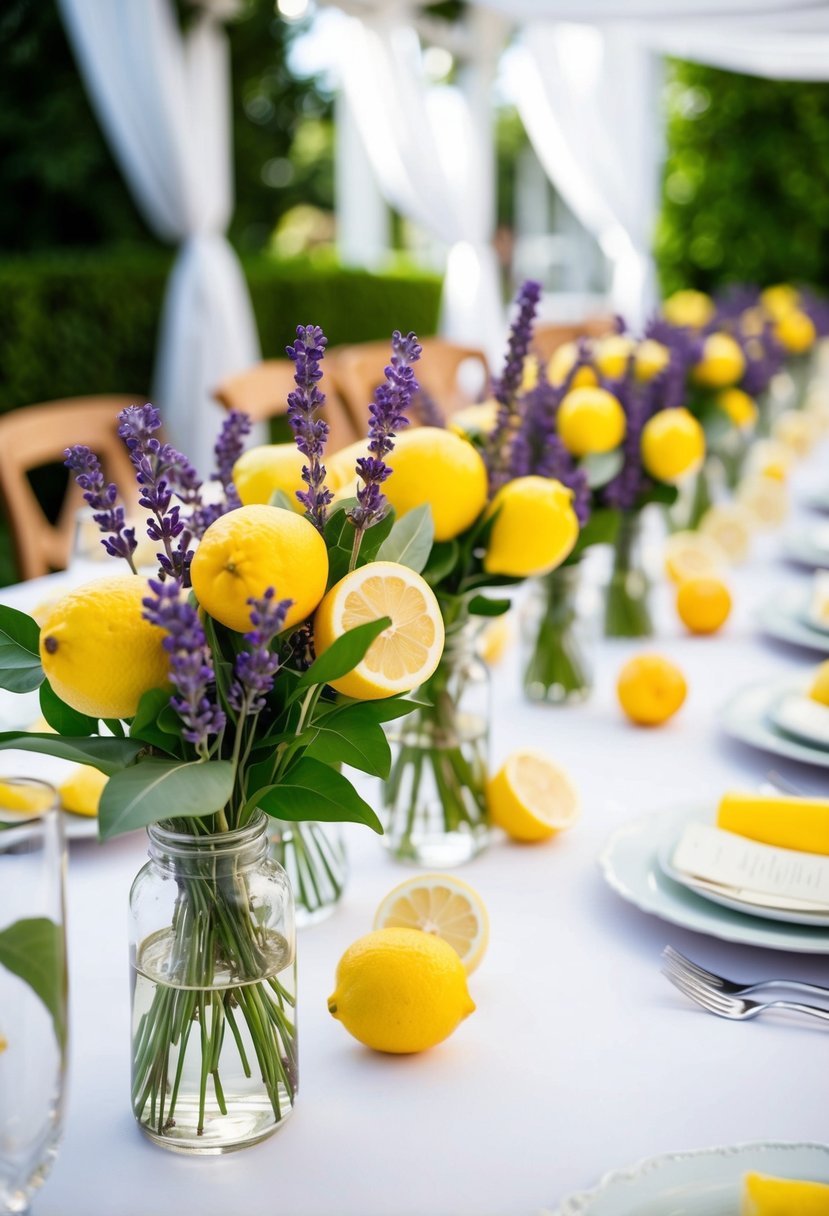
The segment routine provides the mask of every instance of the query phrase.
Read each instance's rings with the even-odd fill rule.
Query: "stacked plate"
[[[783,551],[785,557],[797,563],[814,568],[829,568],[829,523],[823,522],[809,528],[790,533],[784,540]]]
[[[809,588],[789,587],[780,589],[759,611],[758,620],[762,629],[772,637],[829,655],[829,573],[820,570],[816,575],[813,586]]]
[[[771,753],[822,767],[829,767],[829,708],[814,701],[807,694],[808,679],[788,677],[749,686],[736,694],[726,706],[722,718],[723,729],[734,738]]]

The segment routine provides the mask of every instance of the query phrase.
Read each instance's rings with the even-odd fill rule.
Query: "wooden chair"
[[[227,410],[240,410],[248,414],[255,423],[286,415],[287,409],[287,397],[294,387],[294,364],[288,359],[270,359],[261,362],[241,373],[226,379],[214,390],[213,397]],[[323,366],[326,375],[323,384],[326,399],[323,415],[330,426],[330,449],[336,450],[349,444],[360,436],[353,426],[350,415],[332,386],[337,380],[331,364],[336,363],[336,355],[328,351]]]
[[[472,401],[457,382],[460,366],[469,359],[481,366],[482,387],[485,392],[489,382],[489,370],[486,357],[480,349],[458,345],[434,337],[422,339],[423,354],[415,369],[416,377],[445,418]],[[339,392],[358,435],[365,434],[369,405],[375,389],[383,380],[383,371],[390,358],[390,343],[385,340],[335,348],[334,376]]]
[[[70,476],[56,523],[50,523],[33,489],[28,474],[43,466],[63,462],[65,449],[74,444],[86,444],[99,456],[107,478],[117,484],[130,508],[136,501],[135,472],[117,432],[116,416],[125,406],[146,400],[143,396],[108,395],[65,399],[29,406],[0,415],[0,496],[10,523],[12,543],[21,579],[31,579],[66,567],[71,553],[78,510],[84,507],[82,492]]]
[[[578,323],[542,324],[536,326],[533,338],[533,350],[547,362],[555,350],[566,343],[576,341],[582,338],[598,338],[614,332],[615,327],[613,317],[592,317]]]

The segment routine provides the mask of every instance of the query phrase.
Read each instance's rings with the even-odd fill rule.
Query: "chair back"
[[[227,410],[239,410],[249,415],[255,423],[286,415],[288,394],[295,388],[293,362],[287,358],[264,360],[243,372],[226,379],[214,391],[213,396]],[[328,351],[323,366],[327,374],[323,385],[326,398],[322,413],[330,428],[330,450],[336,450],[349,444],[359,437],[353,426],[350,416],[332,385],[337,381],[331,366],[337,356]]]
[[[107,395],[65,399],[23,407],[0,415],[0,495],[10,523],[11,537],[20,577],[25,580],[65,568],[70,558],[78,510],[84,506],[82,492],[70,476],[56,523],[50,522],[32,487],[28,474],[45,465],[63,462],[65,449],[75,444],[87,444],[100,458],[106,477],[117,485],[129,508],[136,502],[135,472],[117,432],[117,413],[128,405],[146,400],[143,396]]]
[[[548,324],[540,324],[536,326],[533,336],[532,348],[546,363],[559,346],[585,338],[599,338],[615,332],[614,318],[609,316],[589,318],[581,322]]]
[[[426,338],[422,340],[423,353],[415,368],[415,375],[444,419],[473,400],[459,382],[459,371],[464,363],[472,361],[480,366],[480,376],[484,393],[489,385],[489,370],[485,354],[477,348],[458,345],[436,338]],[[375,389],[384,380],[384,369],[390,358],[390,344],[386,340],[336,348],[334,372],[338,389],[358,437],[365,434],[370,403]]]

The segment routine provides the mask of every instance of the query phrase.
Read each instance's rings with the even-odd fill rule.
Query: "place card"
[[[683,875],[735,891],[747,891],[778,903],[786,901],[829,911],[829,857],[769,846],[707,824],[694,822],[687,824],[672,856],[672,866]]]

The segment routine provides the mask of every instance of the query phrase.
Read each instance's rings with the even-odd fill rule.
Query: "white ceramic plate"
[[[757,618],[762,629],[772,637],[824,653],[829,655],[829,630],[810,622],[808,615],[810,594],[798,589],[783,590],[761,608]]]
[[[607,1174],[595,1189],[568,1196],[551,1216],[739,1216],[742,1175],[753,1170],[780,1177],[829,1183],[829,1146],[824,1144],[756,1142],[652,1157],[629,1168]]]
[[[809,530],[803,529],[791,533],[783,540],[783,552],[785,557],[800,564],[814,568],[829,568],[829,524],[822,523]]]
[[[807,745],[824,751],[829,749],[829,707],[814,700],[801,692],[788,692],[772,707],[770,718],[772,726],[781,732]]]
[[[829,927],[787,923],[728,908],[704,898],[668,877],[660,866],[660,854],[669,843],[676,840],[685,823],[692,819],[710,823],[712,819],[711,807],[685,807],[652,813],[619,827],[609,839],[599,859],[603,877],[620,896],[641,910],[674,924],[720,939],[766,948],[801,953],[829,954]]]
[[[726,732],[732,737],[768,752],[822,767],[829,767],[829,749],[815,747],[783,734],[772,725],[771,715],[776,705],[787,693],[803,691],[804,681],[787,676],[783,679],[749,686],[739,691],[727,704],[721,714],[721,723]]]

